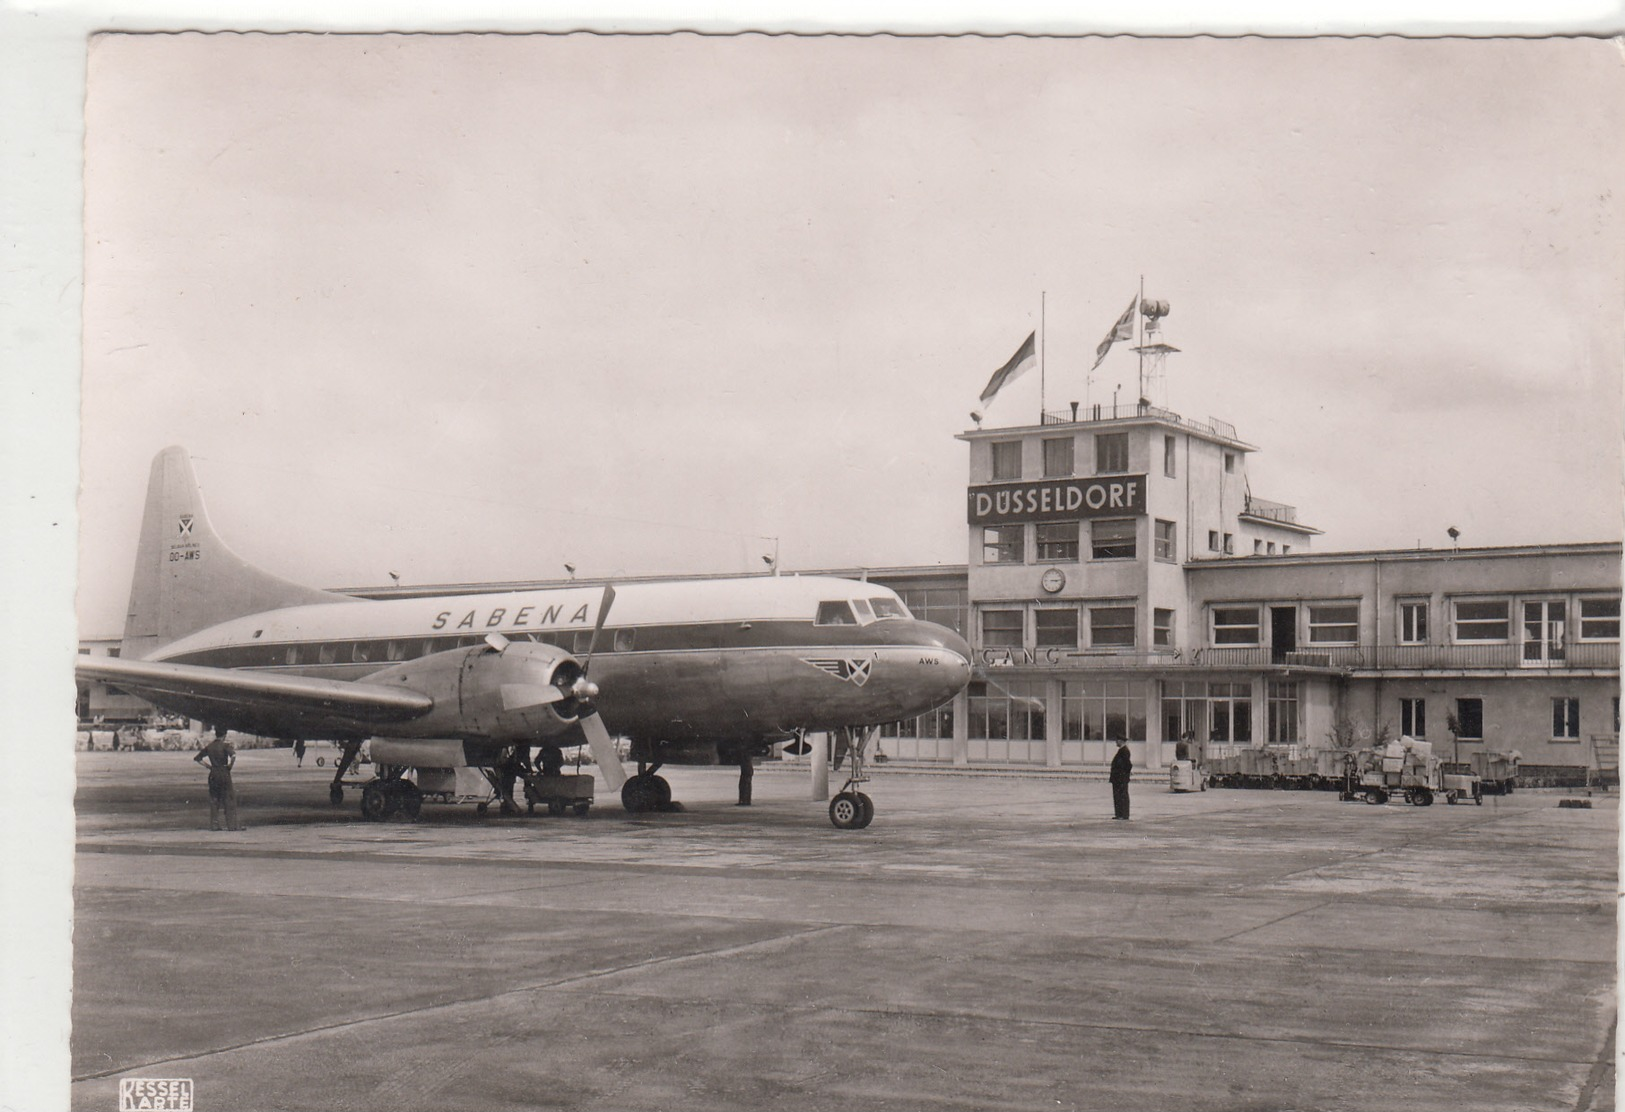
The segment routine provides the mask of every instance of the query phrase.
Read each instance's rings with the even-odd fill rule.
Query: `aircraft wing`
[[[421,717],[433,708],[435,700],[420,691],[374,684],[314,678],[296,675],[112,658],[81,658],[76,665],[76,678],[112,683],[157,705],[213,724],[266,733],[317,737],[358,732]]]

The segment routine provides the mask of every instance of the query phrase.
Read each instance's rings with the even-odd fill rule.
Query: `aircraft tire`
[[[393,805],[390,809],[392,816],[408,823],[415,823],[420,815],[422,803],[422,793],[413,783],[401,780],[392,782],[391,801]]]
[[[646,776],[630,777],[623,786],[621,794],[623,807],[628,813],[641,814],[653,809],[655,797]]]
[[[655,809],[661,809],[669,805],[672,800],[672,790],[668,780],[658,775],[650,775],[650,783],[654,793]]]
[[[832,823],[837,829],[862,829],[865,810],[858,793],[840,792],[832,799],[829,806],[829,816]]]
[[[861,805],[862,809],[861,821],[856,828],[860,829],[866,828],[872,823],[875,813],[875,807],[871,798],[860,792],[855,794]]]
[[[364,820],[374,822],[383,821],[394,808],[390,805],[389,794],[384,781],[372,780],[363,787],[360,806],[361,814]]]

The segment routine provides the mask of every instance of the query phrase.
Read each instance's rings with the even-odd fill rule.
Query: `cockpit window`
[[[815,624],[820,625],[854,625],[858,623],[847,600],[820,601],[818,608]]]
[[[853,609],[856,613],[860,624],[868,624],[876,619],[868,601],[861,599],[855,599],[850,601]]]
[[[881,619],[892,618],[911,618],[910,614],[906,607],[897,599],[885,597],[877,597],[868,600],[877,618]]]

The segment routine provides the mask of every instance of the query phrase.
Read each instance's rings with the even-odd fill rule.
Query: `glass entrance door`
[[[1523,605],[1523,637],[1521,662],[1525,666],[1543,666],[1563,663],[1565,657],[1566,621],[1566,606],[1562,600],[1526,601]]]

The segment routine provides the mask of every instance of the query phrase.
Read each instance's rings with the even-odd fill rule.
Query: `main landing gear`
[[[849,776],[842,788],[831,800],[829,807],[830,822],[839,829],[864,829],[872,822],[875,810],[872,800],[856,788],[870,779],[863,771],[864,755],[868,745],[876,734],[878,727],[840,728],[835,731],[836,769],[847,756],[851,760]]]
[[[623,806],[627,812],[635,814],[659,811],[664,812],[681,811],[682,805],[673,801],[669,782],[656,774],[662,765],[660,761],[650,764],[640,760],[638,774],[627,779],[622,788],[621,795]]]
[[[415,822],[419,818],[423,796],[417,785],[403,777],[405,769],[398,766],[390,766],[380,769],[380,777],[369,782],[363,788],[361,798],[361,813],[364,820],[379,822],[393,820]]]

